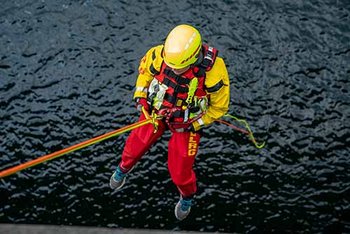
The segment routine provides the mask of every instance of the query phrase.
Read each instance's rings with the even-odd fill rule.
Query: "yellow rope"
[[[265,142],[259,143],[261,144],[257,143],[257,142],[251,129],[247,121],[243,119],[241,119],[235,116],[228,114],[223,115],[226,117],[229,117],[234,120],[238,122],[243,124],[247,130],[248,131],[248,135],[255,146],[256,148],[261,149],[265,146]]]

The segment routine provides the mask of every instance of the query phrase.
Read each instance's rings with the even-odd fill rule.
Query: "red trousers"
[[[189,197],[195,194],[197,189],[196,182],[196,176],[193,170],[193,166],[198,149],[200,137],[200,133],[186,132],[173,132],[168,144],[168,168],[172,180],[183,197]],[[149,149],[163,134],[167,127],[165,123],[159,120],[158,132],[154,133],[154,128],[152,124],[145,125],[139,128],[133,130],[126,141],[120,164],[121,169],[127,171],[131,169]],[[142,114],[139,120],[145,119],[144,115]]]

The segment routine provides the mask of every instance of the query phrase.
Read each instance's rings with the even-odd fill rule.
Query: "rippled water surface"
[[[230,112],[249,121],[258,139],[267,141],[264,150],[257,150],[246,137],[223,125],[215,124],[205,130],[195,168],[199,190],[190,216],[183,222],[177,222],[172,212],[179,195],[169,177],[166,162],[168,133],[151,149],[134,170],[122,191],[113,193],[108,187],[109,178],[119,159],[127,134],[106,141],[0,180],[0,223],[13,223],[80,225],[110,227],[231,232],[350,232],[350,164],[349,156],[350,134],[350,4],[348,0],[290,1],[183,1],[74,1],[25,0],[21,1],[2,1],[0,13],[0,170],[55,151],[134,122],[138,114],[131,101],[139,61],[148,48],[162,42],[171,28],[180,23],[189,23],[199,28],[206,42],[218,48],[228,67],[231,83],[231,101]]]

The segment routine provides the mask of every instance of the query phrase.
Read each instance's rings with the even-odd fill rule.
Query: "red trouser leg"
[[[165,132],[165,126],[163,122],[159,122],[158,131],[154,134],[154,128],[152,124],[148,124],[133,130],[127,139],[125,145],[122,155],[121,159],[121,163],[119,165],[121,169],[127,171],[131,169],[135,165],[151,146],[151,145],[155,143],[158,138]],[[145,119],[144,115],[142,114],[139,119],[139,121]]]
[[[179,191],[183,197],[189,197],[195,194],[197,189],[196,182],[196,176],[193,170],[193,166],[198,149],[200,137],[200,133],[184,132],[180,133],[174,132],[171,137],[169,142],[168,159],[168,167],[172,180],[177,187]]]

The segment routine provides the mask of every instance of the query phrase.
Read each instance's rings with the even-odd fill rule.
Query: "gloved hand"
[[[193,123],[169,123],[169,126],[170,130],[177,132],[194,132],[194,128],[192,124]]]
[[[146,99],[147,98],[137,98],[135,99],[136,103],[136,106],[137,110],[141,111],[142,109],[143,106],[144,108],[148,113],[150,111],[150,107]]]

